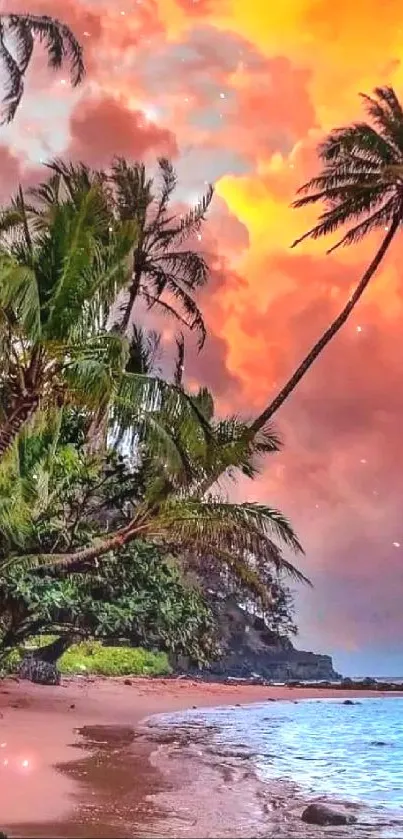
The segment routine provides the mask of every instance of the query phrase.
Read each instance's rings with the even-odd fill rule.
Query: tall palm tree
[[[3,99],[3,122],[7,123],[12,120],[21,101],[24,90],[24,78],[32,57],[36,39],[44,45],[47,52],[49,66],[54,69],[60,69],[66,59],[69,63],[72,86],[76,86],[82,81],[85,71],[82,48],[69,27],[60,21],[51,17],[17,13],[15,14],[0,14],[0,60],[2,64],[6,93]]]
[[[403,220],[403,109],[393,89],[389,87],[375,88],[373,97],[361,95],[373,124],[362,122],[334,130],[319,147],[319,155],[323,165],[322,171],[299,189],[300,196],[292,206],[299,208],[315,203],[325,204],[325,208],[315,226],[294,242],[293,247],[308,238],[316,239],[333,233],[345,226],[349,227],[338,242],[329,249],[329,253],[340,247],[355,244],[371,233],[381,229],[385,234],[374,256],[343,309],[315,344],[282,389],[250,426],[252,431],[258,431],[284,403],[321,353],[346,322],[381,263]]]
[[[200,348],[204,342],[206,333],[202,315],[194,298],[194,293],[208,281],[208,267],[202,253],[187,244],[190,239],[200,231],[213,196],[213,188],[209,187],[198,203],[186,213],[182,214],[172,208],[171,203],[177,184],[176,173],[170,161],[162,157],[158,161],[159,185],[154,178],[148,177],[145,166],[141,163],[130,164],[122,158],[116,158],[112,163],[110,173],[94,172],[82,164],[75,166],[66,164],[58,159],[49,166],[62,180],[72,196],[77,188],[81,190],[84,184],[88,188],[94,180],[101,180],[107,187],[111,200],[111,210],[117,218],[123,221],[131,220],[136,224],[137,240],[119,319],[115,326],[123,335],[128,331],[136,302],[141,299],[151,308],[156,307],[161,311],[175,317],[181,324],[198,333]],[[55,200],[56,192],[48,200]]]
[[[126,277],[127,263],[132,247],[132,230],[122,226],[110,235],[109,248],[99,247],[110,219],[103,211],[102,198],[95,189],[84,194],[78,207],[67,201],[57,207],[50,218],[35,229],[30,223],[22,189],[10,210],[3,213],[1,218],[0,263],[0,459],[10,447],[22,428],[42,405],[73,399],[95,409],[108,395],[121,371],[123,358],[127,351],[120,337],[103,332],[94,333],[93,324],[99,308],[113,301],[117,288]]]
[[[85,407],[90,416],[105,416],[115,430],[130,432],[135,418],[157,411],[162,404],[166,413],[181,417],[182,422],[196,422],[208,438],[210,432],[206,421],[193,400],[177,386],[170,385],[155,374],[149,375],[144,364],[133,365],[133,348],[126,337],[107,329],[109,314],[118,294],[126,286],[129,267],[136,242],[136,227],[133,221],[112,218],[102,181],[95,181],[91,186],[48,205],[46,209],[28,203],[21,187],[11,206],[0,213],[0,461],[37,410],[70,402]],[[54,186],[53,178],[39,192]],[[150,431],[150,423],[143,422],[144,431]],[[152,349],[152,340],[143,359]]]

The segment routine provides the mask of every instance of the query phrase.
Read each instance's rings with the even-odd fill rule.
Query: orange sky
[[[30,77],[23,106],[13,126],[3,130],[1,193],[8,194],[25,170],[58,153],[103,165],[116,153],[152,162],[159,153],[174,156],[185,200],[203,190],[205,180],[215,182],[217,196],[204,242],[216,261],[211,285],[202,298],[211,337],[204,356],[191,364],[191,376],[212,385],[222,407],[249,415],[260,408],[287,376],[342,303],[377,242],[369,241],[358,248],[325,258],[325,243],[308,243],[293,252],[288,246],[314,219],[315,211],[292,211],[289,206],[296,189],[316,168],[315,144],[329,128],[362,117],[358,91],[370,92],[375,85],[391,83],[403,97],[403,15],[400,0],[390,0],[381,10],[376,0],[330,3],[326,0],[290,0],[274,3],[257,0],[93,0],[31,0],[30,10],[58,15],[72,25],[85,46],[89,77],[80,91],[72,92],[63,73],[50,77],[39,56]],[[334,652],[340,666],[356,669],[398,669],[399,639],[402,633],[402,552],[392,544],[403,540],[400,505],[403,459],[400,425],[403,403],[400,351],[403,317],[399,243],[350,322],[276,419],[286,443],[283,454],[269,464],[259,483],[239,487],[237,492],[282,506],[293,519],[307,552],[305,566],[316,588],[299,596],[302,643]],[[2,10],[21,10],[16,0],[2,0]]]

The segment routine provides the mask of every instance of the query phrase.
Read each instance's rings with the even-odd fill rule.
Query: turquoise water
[[[263,779],[276,778],[295,782],[308,794],[334,796],[347,801],[360,802],[369,806],[403,813],[403,698],[357,700],[358,704],[350,706],[343,704],[343,700],[308,700],[297,702],[272,702],[235,708],[216,709],[211,711],[192,711],[181,717],[183,722],[191,723],[193,729],[208,726],[215,745],[246,747],[252,755],[259,774]],[[181,721],[176,714],[175,722]]]

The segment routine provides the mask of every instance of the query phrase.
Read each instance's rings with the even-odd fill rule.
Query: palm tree
[[[160,182],[157,186],[154,179],[148,177],[145,166],[140,163],[130,164],[121,157],[112,162],[110,173],[92,171],[82,164],[75,166],[56,159],[49,167],[60,177],[72,197],[76,189],[89,188],[94,179],[106,185],[111,199],[111,212],[122,221],[134,221],[137,231],[137,242],[133,252],[133,259],[119,321],[115,326],[123,335],[127,332],[136,302],[141,298],[150,309],[155,306],[161,311],[173,316],[183,325],[199,334],[199,347],[203,345],[206,333],[202,315],[194,299],[194,293],[208,281],[208,267],[202,253],[186,246],[187,241],[200,231],[213,196],[213,188],[209,187],[200,201],[185,214],[180,214],[170,207],[177,183],[176,173],[170,161],[164,158],[158,160]],[[47,200],[57,200],[61,180]]]
[[[282,545],[298,554],[303,550],[289,522],[283,514],[270,506],[250,503],[234,504],[219,496],[203,498],[196,488],[216,465],[216,458],[221,466],[237,468],[252,477],[257,469],[256,457],[268,451],[276,451],[280,445],[277,437],[266,432],[255,436],[254,444],[244,445],[244,424],[234,418],[218,421],[211,420],[213,404],[211,395],[203,390],[193,399],[213,431],[208,439],[202,434],[199,422],[183,421],[178,410],[176,416],[162,406],[157,410],[147,412],[145,422],[158,423],[159,431],[146,451],[143,480],[144,492],[138,497],[138,480],[135,481],[135,497],[125,518],[113,519],[114,527],[110,527],[110,517],[107,529],[86,546],[74,545],[60,553],[60,547],[44,552],[39,548],[29,553],[17,542],[18,552],[8,551],[0,563],[0,572],[5,573],[8,567],[21,566],[28,569],[40,571],[56,569],[69,573],[90,569],[103,557],[120,552],[124,547],[137,540],[153,541],[176,556],[190,555],[202,570],[206,556],[221,569],[227,568],[231,575],[268,605],[267,568],[285,572],[298,581],[308,581],[283,554]],[[30,464],[27,477],[44,484],[40,469],[33,468]],[[19,499],[18,481],[13,474],[13,491]],[[0,503],[0,534],[4,529],[1,516],[2,508]],[[39,466],[47,463],[42,454]],[[111,501],[108,493],[109,513]]]
[[[10,207],[0,213],[0,460],[38,409],[70,403],[84,407],[90,416],[105,417],[112,431],[130,435],[134,422],[145,433],[159,435],[158,422],[145,421],[163,406],[166,416],[171,414],[185,424],[196,423],[207,440],[210,434],[208,424],[194,401],[182,389],[146,372],[147,353],[152,360],[152,341],[143,351],[143,364],[134,358],[134,350],[127,338],[107,328],[110,312],[120,291],[125,287],[136,238],[136,222],[113,218],[102,178],[94,181],[91,186],[43,204],[43,194],[52,193],[55,185],[53,176],[48,183],[29,193],[36,203],[29,204],[21,188]],[[136,431],[136,446],[140,442]]]
[[[35,413],[40,405],[63,403],[67,399],[76,399],[93,408],[106,397],[120,371],[125,348],[118,336],[92,332],[92,322],[100,305],[110,302],[127,271],[127,262],[132,246],[132,231],[122,227],[110,235],[110,247],[100,249],[99,241],[110,219],[104,214],[101,197],[95,188],[82,196],[81,204],[77,207],[67,201],[58,206],[50,219],[35,230],[30,224],[22,189],[18,195],[13,207],[2,215],[2,241],[0,245],[0,330],[1,352],[0,399],[0,458],[5,454],[25,424]]]
[[[380,230],[385,232],[381,244],[343,309],[312,348],[282,389],[251,425],[252,432],[258,431],[284,403],[321,353],[346,322],[381,263],[403,220],[403,109],[393,89],[389,87],[375,88],[373,97],[362,95],[372,123],[362,122],[334,130],[319,147],[319,155],[323,165],[322,172],[299,189],[301,196],[294,202],[293,207],[302,207],[315,203],[324,203],[325,207],[316,225],[293,243],[293,247],[308,238],[316,239],[338,231],[340,227],[348,226],[340,240],[329,249],[328,254],[339,247],[357,243],[370,233]]]
[[[0,14],[0,57],[5,75],[5,81],[6,93],[3,99],[4,112],[2,121],[7,123],[12,120],[17,110],[22,98],[24,90],[24,78],[31,60],[36,39],[44,45],[48,55],[49,66],[54,69],[60,69],[66,59],[69,63],[72,86],[76,86],[82,81],[85,71],[81,46],[68,26],[58,20],[48,16],[40,16],[29,14]]]

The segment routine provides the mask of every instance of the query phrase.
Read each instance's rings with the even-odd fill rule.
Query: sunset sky
[[[85,85],[72,92],[66,73],[48,74],[40,51],[31,68],[23,104],[12,126],[3,128],[0,149],[0,198],[8,197],[20,180],[33,179],[41,161],[58,155],[105,166],[114,154],[145,160],[152,167],[158,154],[173,158],[180,178],[179,199],[190,202],[212,181],[217,193],[203,238],[212,266],[212,280],[200,299],[210,335],[203,355],[189,358],[188,381],[209,385],[217,397],[219,408],[252,417],[274,394],[344,302],[377,244],[377,236],[352,249],[325,256],[325,242],[307,243],[292,251],[289,244],[313,222],[317,210],[293,210],[289,207],[298,186],[316,171],[316,143],[333,127],[363,117],[359,91],[370,93],[375,85],[390,83],[403,98],[403,13],[401,0],[389,0],[380,13],[379,1],[309,0],[32,0],[28,3],[2,0],[0,10],[48,13],[66,20],[84,45],[88,74]],[[284,440],[284,451],[271,459],[259,481],[239,483],[233,496],[264,501],[282,508],[292,520],[307,553],[302,566],[315,587],[298,595],[299,646],[333,654],[336,666],[347,674],[401,674],[403,670],[403,435],[403,281],[401,277],[401,246],[398,241],[352,318],[275,419]],[[164,321],[168,341],[174,327]]]

